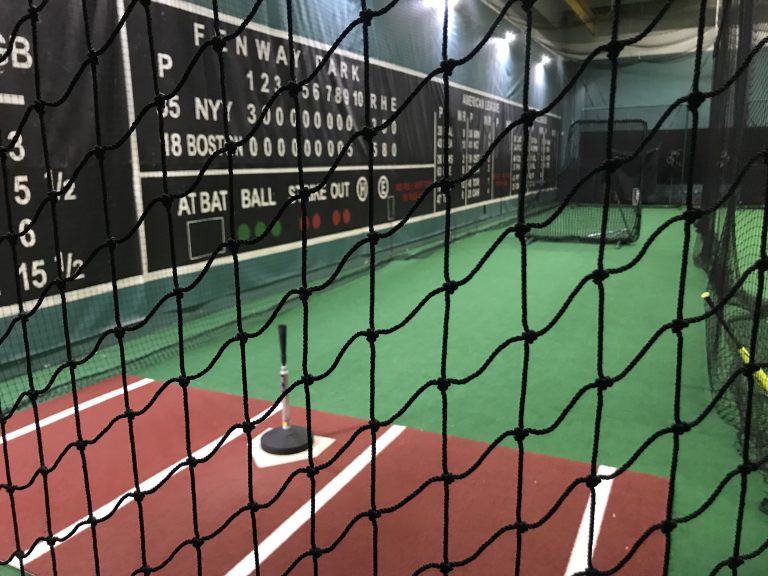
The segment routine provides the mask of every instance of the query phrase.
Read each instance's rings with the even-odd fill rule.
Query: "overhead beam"
[[[594,20],[595,16],[589,4],[589,0],[564,0],[565,2],[589,31],[593,34],[595,33],[594,24]]]

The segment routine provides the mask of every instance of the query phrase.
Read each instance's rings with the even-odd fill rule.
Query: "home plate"
[[[308,460],[308,450],[288,455],[276,455],[265,452],[261,447],[261,437],[272,428],[266,430],[254,438],[252,448],[252,457],[257,467],[264,468],[295,462]],[[321,436],[317,435],[313,435],[312,449],[314,458],[318,456],[334,443],[335,438]]]

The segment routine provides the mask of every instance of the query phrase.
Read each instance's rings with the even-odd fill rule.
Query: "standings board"
[[[0,52],[11,50],[0,69],[0,131],[3,141],[15,143],[6,160],[7,202],[0,202],[1,230],[26,231],[18,246],[19,263],[14,265],[9,242],[0,243],[0,268],[17,270],[22,300],[35,299],[56,276],[60,264],[69,292],[99,285],[109,289],[110,270],[103,215],[105,197],[113,236],[121,239],[116,249],[118,279],[163,277],[171,264],[169,229],[166,212],[159,200],[164,191],[183,196],[172,204],[172,221],[176,260],[183,272],[201,269],[215,248],[231,236],[249,241],[266,232],[282,204],[298,191],[297,160],[301,152],[306,186],[324,185],[310,197],[307,220],[288,210],[260,242],[242,247],[243,260],[271,247],[297,244],[303,226],[311,237],[326,241],[367,225],[369,195],[373,196],[376,225],[397,221],[411,211],[427,186],[443,176],[443,91],[440,79],[426,83],[407,108],[399,109],[426,74],[372,59],[370,107],[374,125],[396,115],[396,120],[375,139],[373,181],[367,179],[368,149],[361,137],[345,150],[344,143],[365,124],[364,66],[361,55],[337,48],[301,94],[299,112],[286,92],[275,98],[259,126],[234,154],[232,185],[224,153],[224,114],[233,140],[246,137],[276,89],[290,81],[287,33],[253,23],[229,42],[223,54],[226,97],[222,94],[218,58],[210,46],[199,48],[214,34],[212,11],[178,0],[157,0],[150,5],[155,45],[152,57],[143,6],[136,4],[117,30],[125,6],[122,0],[89,3],[89,30],[98,58],[97,72],[101,145],[109,149],[104,158],[107,194],[103,196],[98,161],[92,150],[97,143],[94,100],[83,16],[79,5],[54,3],[39,15],[36,51],[29,21],[11,39],[11,29],[0,29]],[[455,176],[477,163],[502,130],[521,115],[521,105],[453,83],[450,90],[449,172]],[[516,129],[499,143],[474,176],[462,183],[453,203],[455,209],[489,203],[518,194],[523,131]],[[541,116],[532,128],[528,168],[529,192],[555,181],[561,124],[557,115]],[[297,37],[294,55],[298,79],[310,75],[330,46]],[[50,163],[44,163],[42,130],[37,114],[29,109],[37,99],[34,69],[40,69],[40,99],[61,104],[44,107],[45,137]],[[440,216],[442,196],[432,193],[415,210],[416,217]],[[12,275],[0,277],[0,308],[18,300]],[[175,95],[166,102],[162,139],[154,104],[156,79],[159,92]],[[61,192],[56,203],[60,251],[55,249],[48,187]],[[16,3],[0,6],[0,22],[15,23],[26,11]],[[242,21],[222,14],[221,34],[232,33]],[[338,156],[341,160],[331,177],[327,172]],[[296,124],[301,125],[302,141],[297,141]],[[132,229],[143,214],[143,225]],[[235,211],[231,228],[229,210]]]

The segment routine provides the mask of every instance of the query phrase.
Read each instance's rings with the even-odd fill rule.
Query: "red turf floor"
[[[199,534],[219,533],[200,547],[204,575],[224,574],[253,551],[254,533],[249,512],[239,513],[222,530],[222,525],[248,501],[248,469],[252,469],[254,498],[258,503],[272,499],[299,462],[261,469],[252,462],[244,435],[237,431],[229,442],[194,470]],[[514,522],[517,467],[517,452],[504,447],[495,449],[473,474],[450,485],[450,558],[458,561],[474,553],[498,528]],[[379,518],[379,575],[411,574],[421,565],[442,560],[443,484],[435,482],[399,509]],[[167,562],[159,575],[197,574],[197,556],[193,545],[177,546],[194,535],[190,472],[184,469],[143,500],[147,563],[152,566]],[[663,519],[667,480],[637,473],[625,473],[614,481],[594,555],[597,568],[608,568],[623,556],[647,526]],[[440,436],[407,428],[377,458],[377,501],[379,509],[397,504],[429,478],[441,474]],[[135,440],[140,482],[186,457],[183,393],[175,384],[162,392],[147,412],[135,419]],[[522,573],[531,576],[564,575],[590,492],[581,484],[542,527],[527,531],[522,538]],[[122,419],[85,452],[94,510],[134,488],[127,421]],[[530,523],[542,518],[573,479],[588,474],[588,464],[528,453],[525,459],[523,518]],[[137,504],[130,499],[95,530],[102,576],[127,575],[142,565]],[[238,397],[189,388],[190,438],[193,452],[222,436],[232,424],[243,421],[242,402]],[[88,515],[80,453],[72,447],[49,477],[53,533]],[[338,538],[355,514],[370,509],[370,467],[365,468],[318,512],[316,520],[317,546],[326,547]],[[372,526],[367,518],[356,523],[338,546],[318,560],[321,574],[360,575],[372,572]],[[13,493],[21,545],[26,551],[36,538],[47,534],[42,478],[38,477],[30,487]],[[295,477],[273,505],[256,513],[256,536],[262,541],[309,499],[309,479],[303,474]],[[516,536],[511,530],[498,538],[472,563],[451,573],[462,575],[510,575],[515,562]],[[58,575],[95,574],[92,532],[86,528],[55,548]],[[13,484],[26,484],[39,465],[35,432],[14,439],[0,447],[7,452]],[[315,434],[336,439],[316,460],[318,464],[329,461],[362,421],[314,411],[312,421]],[[305,522],[261,564],[261,575],[281,574],[310,544],[310,524]],[[664,539],[655,532],[619,574],[640,575],[660,573]],[[77,439],[74,417],[70,416],[42,429],[46,465],[50,467],[66,445]],[[81,412],[82,435],[90,440],[124,408],[122,395]],[[449,467],[455,474],[464,471],[478,459],[486,445],[453,437],[449,438]],[[360,435],[335,462],[316,477],[319,492],[357,456],[370,450],[369,432]],[[0,557],[7,560],[16,548],[9,494],[0,492]],[[141,410],[159,390],[154,382],[130,393],[131,409]],[[51,553],[47,552],[24,566],[34,576],[52,574]],[[114,378],[82,391],[80,403],[120,387]],[[41,406],[41,418],[71,407],[71,398],[63,397]],[[29,409],[10,419],[7,433],[34,422]],[[291,573],[312,574],[312,558],[304,558]],[[251,418],[267,407],[265,401],[250,401]],[[255,435],[279,422],[275,415],[256,429]],[[7,481],[4,454],[0,474]],[[305,414],[296,409],[295,418],[301,422]]]

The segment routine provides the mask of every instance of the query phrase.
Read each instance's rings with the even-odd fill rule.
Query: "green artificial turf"
[[[608,377],[622,373],[631,362],[636,365],[605,394],[597,461],[614,466],[625,464],[651,434],[672,424],[675,390],[676,336],[665,332],[635,364],[634,360],[661,325],[675,318],[682,260],[683,224],[679,222],[661,234],[634,268],[606,279],[603,367]],[[508,338],[521,333],[521,247],[512,234],[505,239],[469,283],[459,288],[451,298],[446,374],[461,379],[480,369],[493,351]],[[598,289],[591,281],[577,295],[557,323],[531,346],[525,409],[525,426],[538,428],[550,427],[580,388],[597,377]],[[385,420],[403,407],[424,382],[440,376],[445,297],[441,294],[429,300],[403,328],[376,341],[375,416]],[[517,342],[503,349],[477,378],[448,390],[449,434],[489,442],[518,423],[524,345]],[[701,507],[727,473],[739,464],[734,430],[721,421],[714,411],[681,439],[673,513],[684,517]],[[596,268],[597,245],[537,241],[527,247],[527,295],[529,328],[540,331],[557,314],[580,279]],[[365,275],[310,296],[307,371],[316,375],[326,372],[351,334],[368,327],[370,281]],[[737,476],[699,517],[680,525],[672,534],[672,575],[705,574],[732,553],[738,496]],[[443,251],[437,250],[419,258],[394,261],[377,269],[375,287],[375,323],[380,330],[401,322],[429,291],[443,285]],[[368,419],[370,414],[370,349],[362,337],[350,346],[330,375],[311,386],[311,408]],[[589,462],[594,443],[596,391],[585,393],[553,432],[526,439],[526,450]],[[684,330],[680,407],[682,419],[694,420],[713,398],[708,384],[704,326],[700,322]],[[265,400],[278,394],[277,339],[275,328],[247,343],[248,394]],[[469,273],[500,234],[500,229],[481,232],[450,245],[450,275],[459,280]],[[768,517],[756,509],[767,490],[759,477],[750,478],[741,549],[743,554],[762,544],[768,531]],[[195,382],[197,386],[237,394],[242,391],[239,349],[233,344],[221,356],[211,371]],[[397,421],[403,425],[436,432],[441,430],[440,394],[434,386],[419,396]],[[644,209],[642,239],[632,246],[606,248],[605,266],[621,266],[633,259],[652,230],[679,212],[671,209]],[[656,440],[638,457],[631,470],[669,476],[673,443],[668,435]],[[276,320],[289,326],[289,366],[294,379],[301,375],[302,339],[302,310],[298,304],[285,307]],[[699,315],[705,310],[699,294],[707,287],[704,273],[692,264],[693,241],[687,267],[683,304],[685,316]],[[210,342],[186,355],[189,374],[207,366],[221,342]],[[164,380],[179,375],[178,362],[170,358],[147,369],[142,375]],[[768,561],[765,554],[741,566],[738,574],[765,574]],[[295,404],[305,404],[301,389],[291,397]],[[248,320],[248,330],[258,329],[262,318]]]
[[[677,338],[667,331],[638,359],[647,342],[662,325],[675,318],[681,268],[683,225],[679,222],[661,234],[634,268],[605,280],[603,368],[606,375],[615,376],[634,366],[606,392],[599,436],[598,463],[619,467],[629,460],[651,434],[673,423]],[[505,239],[474,276],[451,296],[446,375],[462,379],[480,370],[501,343],[522,332],[521,247],[512,234]],[[553,425],[579,389],[597,377],[598,288],[588,281],[554,325],[530,346],[524,426],[541,429]],[[392,334],[381,335],[376,342],[375,417],[384,420],[402,409],[424,382],[440,376],[445,299],[441,293],[427,301],[406,325]],[[448,389],[448,431],[454,435],[487,442],[518,425],[524,345],[515,342],[499,351],[474,379]],[[673,512],[679,517],[689,515],[703,505],[727,473],[741,463],[735,448],[736,433],[713,412],[681,439]],[[527,295],[529,328],[540,331],[556,316],[579,280],[597,267],[597,245],[536,241],[527,247]],[[308,371],[316,375],[325,374],[352,333],[367,329],[371,286],[367,274],[334,284],[309,298]],[[738,477],[730,481],[706,511],[672,532],[671,575],[703,575],[732,554],[739,489]],[[416,258],[395,260],[376,269],[374,322],[380,330],[400,323],[432,289],[443,286],[443,251],[439,249]],[[371,412],[369,343],[361,337],[350,346],[334,370],[311,386],[311,408],[368,419]],[[584,461],[590,460],[595,439],[596,391],[584,394],[553,432],[526,438],[526,450]],[[680,408],[683,420],[695,419],[713,398],[708,383],[704,326],[700,322],[684,329]],[[246,344],[248,391],[253,398],[272,399],[279,393],[277,335],[275,326]],[[458,281],[472,270],[503,230],[494,228],[454,242],[450,247],[450,276]],[[193,382],[197,386],[234,394],[243,393],[238,344],[227,347],[208,373]],[[763,543],[768,532],[768,517],[756,510],[767,486],[755,475],[749,481],[741,550],[745,554]],[[441,431],[441,395],[434,386],[417,397],[397,421],[405,426],[436,432]],[[678,211],[648,208],[643,211],[643,233],[636,245],[605,249],[606,267],[622,266],[633,259],[650,233]],[[275,322],[288,324],[289,366],[292,379],[301,376],[302,340],[302,308],[293,300],[280,313]],[[652,443],[633,463],[631,470],[669,477],[673,444],[668,434]],[[700,294],[706,287],[705,273],[693,265],[693,241],[687,267],[683,306],[686,317],[704,312]],[[186,351],[186,372],[191,375],[209,365],[223,343],[219,335]],[[178,358],[172,357],[144,368],[141,375],[163,380],[179,376]],[[741,566],[740,575],[765,575],[768,569],[768,552]],[[257,331],[265,317],[259,314],[246,320],[246,330]],[[294,404],[305,404],[301,388],[290,398]],[[244,306],[269,308],[269,302],[244,302]]]

